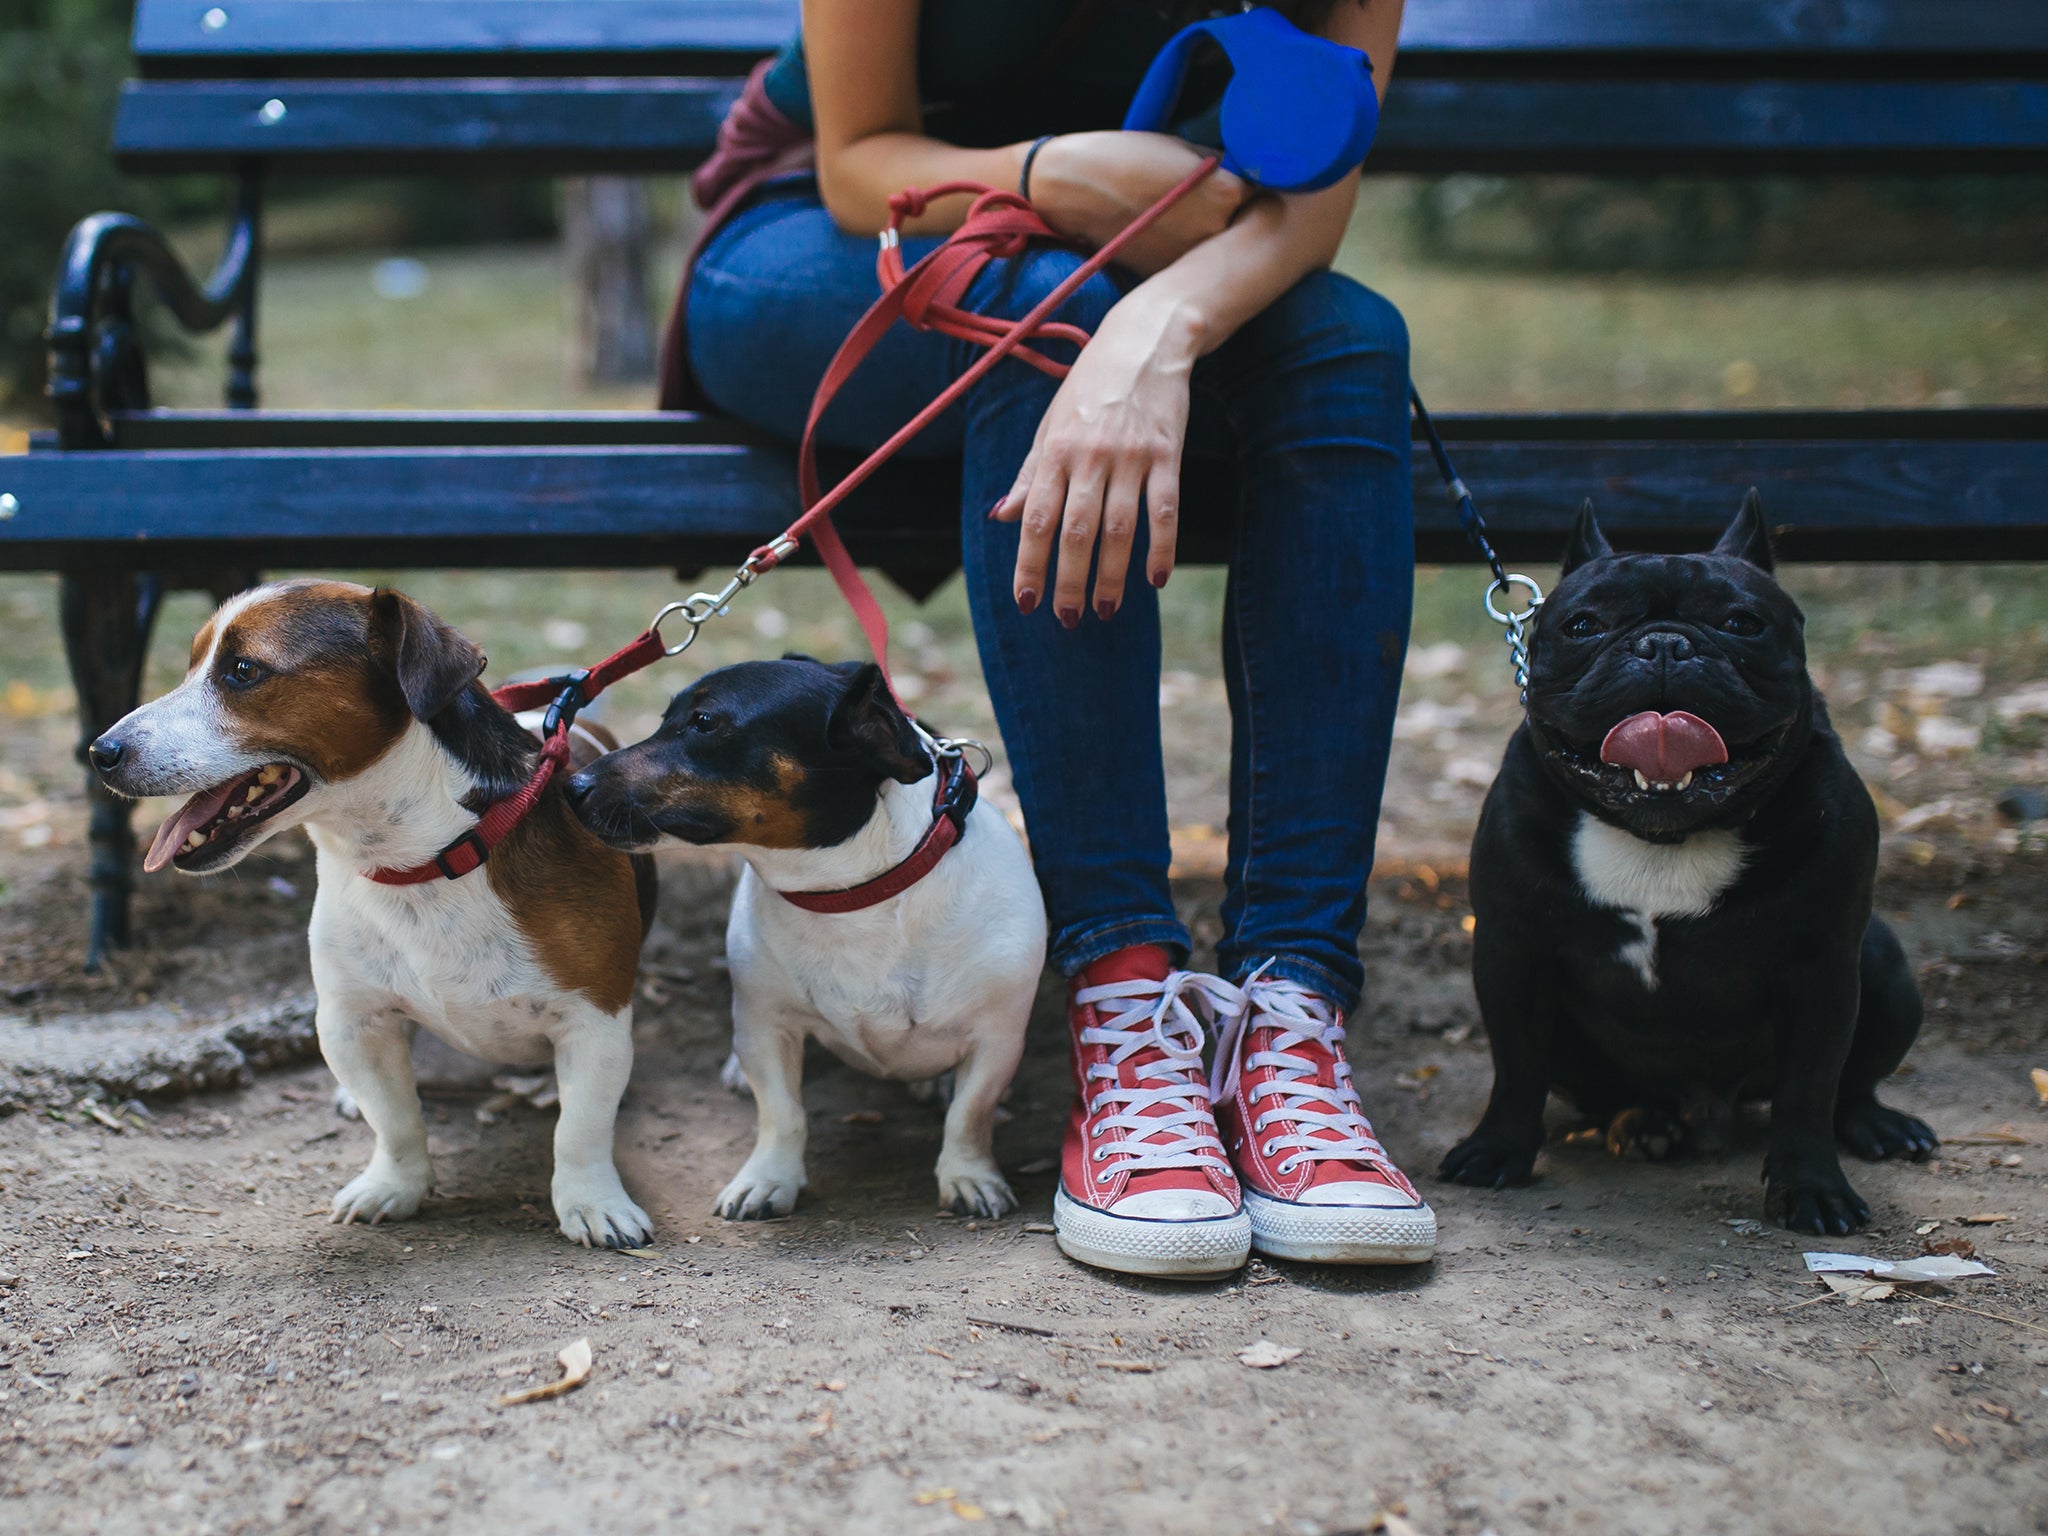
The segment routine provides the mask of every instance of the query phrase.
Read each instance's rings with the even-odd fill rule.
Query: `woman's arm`
[[[990,515],[1023,524],[1013,590],[1020,609],[1030,613],[1045,596],[1056,536],[1060,552],[1049,596],[1062,623],[1079,623],[1091,554],[1096,555],[1095,610],[1107,619],[1121,602],[1141,500],[1151,529],[1148,580],[1162,587],[1173,568],[1179,504],[1179,471],[1187,423],[1189,378],[1194,364],[1308,273],[1329,265],[1339,247],[1356,198],[1356,172],[1338,184],[1311,194],[1259,194],[1225,231],[1195,246],[1133,290],[1111,310],[1049,407],[1015,484]],[[1338,0],[1324,34],[1370,54],[1382,98],[1392,68],[1403,0]]]
[[[803,0],[802,18],[821,198],[837,224],[852,234],[874,234],[887,225],[889,197],[904,189],[965,179],[1007,189],[1018,185],[1027,142],[986,149],[964,149],[924,135],[917,81],[917,37],[921,0]],[[1093,245],[1105,241],[1200,164],[1201,152],[1168,135],[1098,132],[1063,135],[1033,163],[1033,199],[1055,229]],[[1136,271],[1154,272],[1225,228],[1244,202],[1247,189],[1237,177],[1218,173],[1126,250],[1124,261]],[[963,196],[938,201],[908,227],[915,233],[949,232],[961,222],[971,199]]]

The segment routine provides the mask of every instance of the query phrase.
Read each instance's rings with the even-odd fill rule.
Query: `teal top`
[[[961,146],[984,147],[1023,141],[1048,133],[1117,128],[1149,63],[1177,29],[1165,5],[1136,0],[924,0],[919,24],[918,73],[926,133]],[[802,41],[799,35],[774,60],[764,83],[769,98],[780,111],[807,128],[813,123]],[[1187,100],[1211,100],[1222,82],[1212,67],[1206,77],[1194,78]],[[1215,146],[1213,123],[1191,120],[1178,126],[1185,137]]]

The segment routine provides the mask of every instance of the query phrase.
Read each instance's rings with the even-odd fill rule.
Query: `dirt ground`
[[[548,1114],[522,1106],[481,1124],[473,1094],[431,1105],[439,1193],[413,1223],[374,1229],[329,1226],[325,1201],[367,1155],[368,1132],[334,1117],[318,1065],[262,1076],[247,1090],[138,1108],[73,1106],[0,1123],[0,1526],[80,1531],[942,1531],[983,1522],[1049,1531],[1322,1532],[1527,1532],[2015,1532],[2048,1529],[2048,1288],[2042,1280],[2048,1125],[2027,1082],[2048,941],[2048,862],[1946,853],[1894,860],[1884,889],[1929,984],[1931,1027],[1891,1096],[1933,1121],[1949,1144],[1926,1166],[1852,1167],[1880,1230],[1827,1245],[1758,1228],[1760,1129],[1723,1162],[1619,1165],[1561,1120],[1534,1187],[1497,1194],[1426,1184],[1444,1229],[1440,1258],[1419,1270],[1349,1271],[1259,1263],[1227,1283],[1182,1285],[1111,1278],[1063,1260],[1046,1227],[1067,1086],[1057,1011],[1048,992],[997,1148],[1025,1207],[1000,1223],[935,1216],[930,1184],[939,1113],[824,1059],[811,1070],[813,1189],[793,1219],[739,1226],[706,1213],[749,1143],[751,1110],[715,1082],[727,1040],[720,876],[675,865],[642,983],[637,1074],[619,1127],[621,1169],[661,1231],[648,1258],[568,1248],[546,1210]],[[1426,1170],[1475,1119],[1489,1076],[1465,981],[1460,884],[1433,870],[1381,881],[1366,944],[1375,993],[1356,1056],[1380,1132],[1412,1169]],[[289,847],[266,877],[146,887],[159,985],[232,972],[242,988],[290,986],[297,923],[311,863]],[[1905,1256],[1930,1237],[1970,1237],[1999,1275],[1880,1304],[1820,1299],[1798,1257],[1806,1246]],[[549,1401],[498,1407],[499,1396],[557,1376],[556,1352],[582,1337],[596,1362],[582,1389]],[[1196,930],[1213,932],[1216,881],[1182,882]],[[1262,1338],[1302,1353],[1278,1369],[1248,1369],[1237,1354]],[[37,905],[80,895],[67,860],[41,875]]]

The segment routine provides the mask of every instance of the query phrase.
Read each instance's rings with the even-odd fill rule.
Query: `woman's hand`
[[[1012,592],[1021,613],[1034,612],[1048,589],[1049,567],[1058,551],[1049,594],[1060,623],[1071,629],[1080,622],[1092,554],[1097,568],[1092,602],[1100,619],[1111,619],[1121,602],[1142,501],[1150,532],[1147,580],[1163,587],[1174,565],[1179,505],[1180,466],[1188,419],[1190,374],[1201,347],[1187,313],[1174,304],[1149,301],[1142,288],[1114,306],[1054,396],[1013,486],[989,514],[999,521],[1022,521]]]
[[[1055,230],[1092,248],[1106,243],[1194,170],[1207,155],[1172,135],[1102,130],[1062,135],[1045,142],[1030,166],[1029,191],[1033,203]],[[1242,179],[1219,168],[1119,254],[1119,264],[1147,277],[1172,264],[1187,252],[1228,227],[1253,191]]]

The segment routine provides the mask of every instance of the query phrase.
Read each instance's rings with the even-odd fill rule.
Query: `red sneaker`
[[[1420,1263],[1433,1258],[1436,1242],[1435,1214],[1385,1152],[1365,1117],[1343,1050],[1344,1018],[1328,1000],[1292,982],[1255,976],[1244,987],[1245,1006],[1219,1035],[1213,1093],[1218,1119],[1241,1181],[1254,1247],[1262,1253],[1295,1260],[1365,1264]]]
[[[1054,1200],[1054,1224],[1061,1251],[1082,1262],[1118,1272],[1175,1276],[1214,1276],[1239,1269],[1250,1253],[1251,1227],[1218,1132],[1202,1071],[1204,1020],[1233,1014],[1243,1001],[1237,989],[1212,976],[1172,970],[1165,950],[1137,945],[1095,962],[1076,979],[1070,1002],[1077,1094],[1064,1142],[1061,1183]]]

